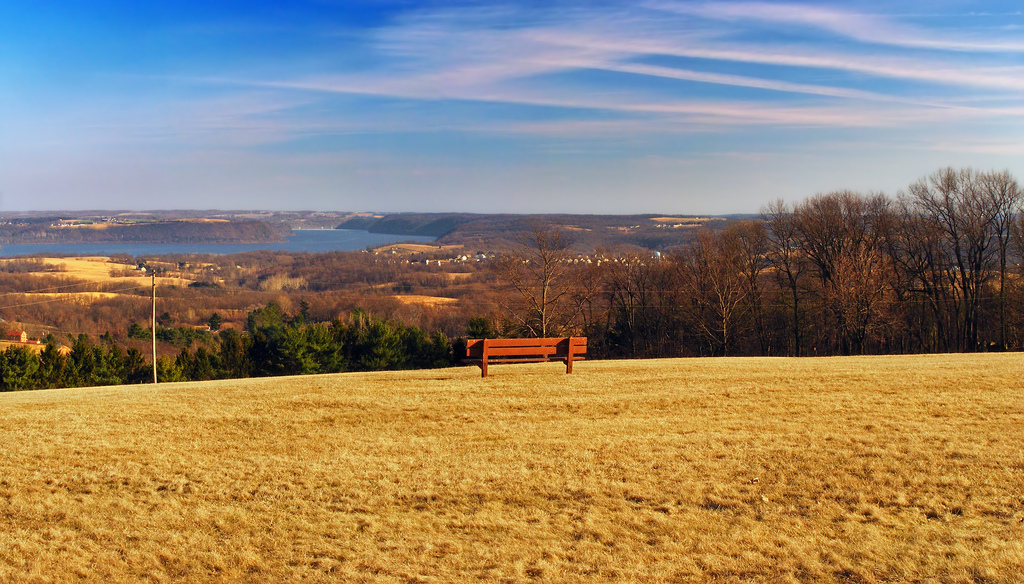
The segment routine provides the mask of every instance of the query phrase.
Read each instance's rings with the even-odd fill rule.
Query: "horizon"
[[[182,213],[196,213],[198,218],[202,218],[202,214],[228,214],[251,213],[286,214],[318,213],[327,214],[383,216],[405,214],[428,215],[497,215],[530,216],[534,215],[551,216],[561,215],[576,216],[657,216],[661,214],[668,216],[693,217],[705,216],[716,217],[741,217],[759,215],[760,212],[744,212],[719,214],[703,213],[660,213],[656,211],[641,213],[577,213],[555,212],[497,212],[493,213],[456,211],[395,211],[391,212],[371,211],[351,211],[331,209],[293,209],[281,210],[254,208],[218,209],[177,208],[160,209],[44,209],[0,210],[0,218],[7,214],[13,215],[32,214],[59,214],[63,213],[81,215],[112,213],[116,212],[123,215],[148,215]]]
[[[1024,14],[1015,2],[948,0],[922,8],[915,2],[866,2],[852,8],[835,1],[723,2],[674,0],[531,3],[381,1],[209,3],[187,2],[162,7],[118,1],[86,3],[67,0],[49,5],[0,6],[0,205],[0,212],[166,211],[170,199],[186,210],[210,207],[284,212],[337,208],[383,213],[751,215],[778,197],[790,202],[841,189],[894,195],[915,181],[946,166],[1024,173]]]

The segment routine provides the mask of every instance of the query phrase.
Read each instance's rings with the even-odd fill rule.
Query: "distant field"
[[[22,347],[34,353],[39,354],[45,349],[46,345],[41,343],[24,343],[16,342],[0,341],[0,352],[4,351],[13,346]],[[71,348],[65,345],[58,346],[58,351],[64,354],[68,354],[71,352]]]
[[[697,225],[702,225],[702,224],[714,221],[724,221],[724,218],[718,217],[653,217],[650,221],[661,223],[681,223],[679,224],[691,223]]]
[[[41,353],[45,347],[45,345],[32,343],[11,342],[5,341],[0,341],[0,352],[4,351],[13,346],[22,347],[34,353]]]
[[[1019,582],[1024,565],[1024,354],[811,359],[708,359],[579,363],[570,377],[559,364],[500,366],[485,380],[474,368],[0,394],[0,582],[252,581],[431,582],[461,581],[786,582]]]
[[[393,298],[404,304],[427,306],[441,306],[458,302],[455,298],[433,296],[408,294],[406,295],[392,295]]]
[[[414,244],[410,243],[404,243],[402,244],[392,244],[375,248],[374,251],[378,253],[387,253],[392,252],[401,254],[414,253],[451,252],[461,251],[465,247],[461,245]]]
[[[103,292],[70,292],[66,293],[32,293],[30,297],[62,299],[70,303],[74,303],[87,305],[98,299],[106,299],[118,297],[119,293]]]
[[[126,286],[145,286],[151,284],[151,276],[147,275],[131,276],[111,276],[111,270],[118,271],[129,268],[123,264],[114,263],[106,256],[84,256],[79,257],[41,258],[44,263],[63,267],[62,272],[45,272],[46,275],[60,275],[76,278],[90,282],[104,284],[115,283]],[[186,286],[195,280],[182,278],[158,278],[158,284],[167,285]],[[15,259],[7,259],[0,262],[6,262],[19,261]]]

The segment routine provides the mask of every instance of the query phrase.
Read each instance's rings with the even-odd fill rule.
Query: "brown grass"
[[[2,352],[13,346],[21,347],[25,348],[34,353],[41,353],[45,346],[45,345],[34,343],[27,343],[3,341],[0,341],[0,352]]]
[[[447,582],[451,581],[836,582],[1017,582],[1024,569],[1024,411],[1021,400],[1024,354],[814,359],[729,359],[579,363],[569,377],[559,364],[501,366],[482,380],[476,368],[0,394],[0,581],[314,581]]]
[[[452,304],[459,302],[455,298],[420,295],[413,295],[393,295],[392,298],[404,304],[409,305],[429,306],[434,307]]]
[[[118,271],[125,269],[125,265],[112,262],[106,256],[87,256],[85,257],[41,258],[47,265],[62,265],[65,269],[59,274],[61,275],[101,284],[117,283],[126,287],[134,285],[145,286],[151,282],[151,276],[115,276],[111,274],[111,270]],[[186,286],[195,280],[180,278],[165,278],[157,277],[158,285],[167,285]]]
[[[72,277],[92,282],[109,283],[112,279],[109,273],[110,269],[113,264],[109,263],[109,258],[100,256],[87,257],[51,258],[42,258],[45,263],[51,265],[63,265],[65,269],[63,274]]]
[[[45,349],[46,345],[41,343],[24,343],[16,342],[0,341],[0,352],[4,351],[13,346],[22,347],[34,353],[39,354]],[[71,348],[65,345],[60,345],[57,350],[64,355],[70,354]]]
[[[428,253],[444,251],[447,252],[456,252],[465,248],[461,245],[437,245],[404,243],[406,244],[394,244],[378,247],[373,250],[378,253],[388,253],[393,251],[400,254],[415,253]]]
[[[40,298],[50,298],[59,299],[71,304],[89,305],[93,302],[97,300],[114,298],[120,296],[120,293],[102,292],[73,292],[69,293],[38,293],[26,294],[25,296],[33,299]]]

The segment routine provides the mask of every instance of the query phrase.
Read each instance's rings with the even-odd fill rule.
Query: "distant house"
[[[26,332],[22,330],[12,330],[7,332],[6,339],[11,342],[18,342],[25,343],[29,340]]]

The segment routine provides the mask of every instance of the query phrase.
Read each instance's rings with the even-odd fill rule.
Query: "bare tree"
[[[766,206],[762,213],[767,229],[767,258],[774,271],[780,287],[788,292],[790,303],[789,308],[791,315],[790,321],[793,340],[793,354],[799,357],[802,353],[801,287],[806,265],[806,256],[801,252],[797,219],[792,209],[780,199]]]
[[[609,330],[609,340],[630,357],[660,357],[677,354],[678,342],[672,336],[673,311],[671,307],[675,305],[676,282],[673,277],[674,271],[668,263],[650,253],[626,252],[617,254],[609,261],[605,262],[605,289],[615,324]]]
[[[763,221],[744,220],[729,225],[724,231],[723,236],[727,238],[733,237],[736,241],[741,271],[746,289],[745,293],[748,312],[752,321],[760,352],[763,356],[769,352],[769,335],[766,322],[762,274],[768,266],[768,235]]]
[[[843,351],[856,354],[865,352],[867,340],[877,338],[890,327],[890,318],[892,310],[891,289],[892,269],[887,256],[881,248],[868,242],[862,242],[838,258],[831,286],[832,311],[838,315],[837,321],[841,327]]]
[[[738,240],[735,234],[719,233],[709,230],[702,230],[697,237],[677,258],[682,286],[688,297],[683,299],[684,305],[694,325],[710,343],[713,353],[728,356],[733,348],[738,322],[742,312],[747,292]]]
[[[1016,255],[1018,272],[1021,279],[1024,279],[1024,209],[1018,213],[1015,221],[1011,223],[1012,230],[1011,231],[1013,236],[1011,240],[1013,243],[1013,249]]]
[[[583,306],[576,294],[578,272],[572,262],[571,244],[561,231],[538,223],[518,236],[515,248],[499,262],[500,273],[515,292],[518,304],[507,306],[509,313],[523,333],[536,337],[547,337],[571,329]]]
[[[948,320],[947,308],[953,300],[949,297],[950,287],[947,280],[947,273],[942,267],[942,233],[935,224],[916,211],[913,201],[901,194],[897,200],[892,228],[885,241],[893,268],[894,290],[908,306],[906,312],[909,327],[915,336],[919,347],[925,351],[953,350],[947,331],[955,327],[955,323]]]
[[[998,248],[999,278],[999,347],[1004,350],[1006,346],[1006,291],[1007,261],[1013,223],[1017,215],[1021,212],[1022,192],[1016,180],[1006,171],[985,173],[980,176],[982,189],[989,205],[993,206],[994,214],[992,227]]]
[[[956,334],[956,347],[960,350],[974,351],[978,349],[980,310],[983,288],[991,278],[996,246],[993,241],[999,210],[994,200],[986,196],[982,177],[976,170],[945,168],[921,179],[909,187],[909,192],[919,213],[936,226],[942,235],[942,265],[951,283]]]
[[[889,214],[889,200],[882,194],[862,195],[847,190],[810,198],[795,208],[796,227],[801,247],[817,274],[820,287],[821,315],[829,319],[822,328],[827,337],[836,337],[829,343],[836,343],[841,353],[858,353],[864,351],[868,331],[876,324],[871,319],[880,313],[875,310],[877,303],[882,302],[885,289],[883,241]]]

